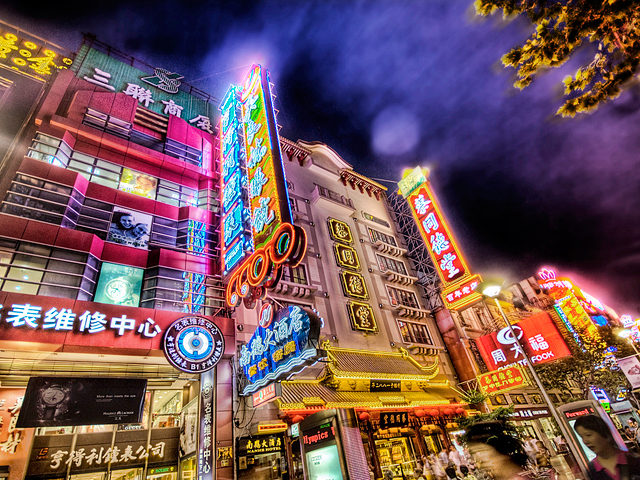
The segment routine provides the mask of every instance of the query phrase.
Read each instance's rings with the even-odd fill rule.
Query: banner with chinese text
[[[487,373],[478,376],[478,381],[485,394],[492,395],[499,392],[502,393],[511,389],[521,387],[527,385],[527,381],[522,369],[519,365],[514,365],[501,370]]]

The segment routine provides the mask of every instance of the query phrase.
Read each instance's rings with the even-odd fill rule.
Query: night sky
[[[252,62],[261,63],[271,71],[282,134],[291,140],[325,141],[359,172],[375,179],[398,181],[404,168],[422,165],[431,168],[431,180],[472,269],[484,275],[500,275],[510,283],[535,274],[541,266],[551,266],[622,314],[640,315],[640,89],[631,90],[592,114],[566,120],[553,116],[561,101],[561,80],[590,58],[590,45],[586,45],[569,63],[540,77],[523,92],[512,88],[514,71],[502,68],[500,56],[529,36],[532,27],[521,19],[505,24],[500,16],[476,17],[471,0],[290,1],[240,2],[81,2],[48,3],[36,8],[29,1],[0,5],[0,18],[74,51],[81,43],[81,32],[95,33],[97,38],[147,62],[185,75],[184,81],[221,98],[231,83],[239,83]]]

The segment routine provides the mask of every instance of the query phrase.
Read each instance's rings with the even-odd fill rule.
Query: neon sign
[[[400,191],[407,201],[412,212],[417,225],[444,287],[443,298],[448,308],[459,309],[482,299],[482,295],[474,291],[470,287],[472,283],[480,284],[481,278],[477,275],[470,279],[471,273],[456,243],[432,191],[426,175],[428,171],[418,167],[406,175],[399,183]]]
[[[269,323],[267,327],[258,326],[248,343],[242,346],[239,358],[239,363],[249,383],[243,390],[244,395],[251,394],[268,384],[285,376],[295,368],[299,368],[310,362],[316,362],[318,355],[317,344],[320,332],[320,319],[314,315],[310,315],[299,307],[295,306],[290,306],[276,312],[273,321]]]
[[[600,335],[597,328],[575,295],[571,293],[560,299],[556,300],[556,306],[563,311],[569,323],[578,329],[578,335],[587,335],[594,339],[599,339]]]

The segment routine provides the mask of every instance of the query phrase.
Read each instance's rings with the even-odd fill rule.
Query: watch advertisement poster
[[[8,480],[22,480],[29,455],[30,446],[34,432],[34,430],[17,428],[16,425],[21,409],[25,393],[25,388],[2,388],[0,391],[0,465],[9,467],[9,475]]]
[[[107,241],[111,242],[143,249],[148,249],[149,236],[153,220],[151,215],[133,211],[118,208],[114,210],[109,231]]]
[[[147,379],[98,378],[49,377],[30,377],[21,411],[16,424],[17,428],[40,427],[138,423],[142,422],[143,408],[147,383]]]
[[[198,434],[198,399],[194,399],[183,408],[181,415],[180,440],[180,457],[188,456],[196,450]]]
[[[155,200],[156,196],[156,191],[158,183],[158,179],[152,176],[126,168],[123,168],[121,178],[118,189],[122,191]]]
[[[139,306],[144,269],[105,262],[102,265],[94,299],[95,302],[136,307]]]

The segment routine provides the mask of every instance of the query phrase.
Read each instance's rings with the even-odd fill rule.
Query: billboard
[[[155,200],[158,183],[158,179],[150,175],[135,171],[125,167],[122,171],[122,174],[118,189],[122,191]]]
[[[548,314],[541,312],[514,324],[513,328],[525,352],[529,357],[534,365],[561,359],[571,354],[559,331]],[[479,351],[489,370],[494,371],[524,360],[523,352],[518,347],[509,327],[505,327],[501,330],[481,337],[476,340]]]
[[[316,361],[319,354],[317,347],[321,325],[320,318],[314,314],[310,314],[297,306],[290,306],[273,313],[264,308],[257,328],[248,343],[242,346],[239,358],[239,363],[249,384],[243,389],[243,394],[247,395],[256,391],[270,383],[287,375],[294,369]]]
[[[617,364],[620,368],[624,374],[631,385],[633,389],[640,388],[640,361],[636,355],[628,357],[617,360]]]
[[[30,377],[24,400],[16,426],[20,428],[37,427],[137,423],[142,421],[143,407],[147,383],[146,379],[99,378],[47,377]]]
[[[478,382],[485,394],[490,395],[498,393],[502,393],[509,390],[527,385],[527,381],[520,366],[518,365],[514,365],[501,370],[487,373],[478,376]]]
[[[146,249],[148,248],[149,235],[153,221],[151,215],[125,209],[117,208],[114,210],[107,238],[107,241],[137,248]]]
[[[104,262],[102,265],[98,282],[96,288],[94,299],[95,302],[117,305],[121,305],[137,307],[140,301],[140,293],[143,279],[144,269],[123,265]]]
[[[417,226],[435,266],[443,286],[443,299],[447,307],[453,309],[460,309],[482,299],[482,295],[473,290],[481,280],[478,274],[470,278],[472,274],[465,261],[461,251],[455,241],[445,218],[427,179],[428,171],[417,166],[414,170],[405,175],[399,183],[400,191],[407,201]]]

